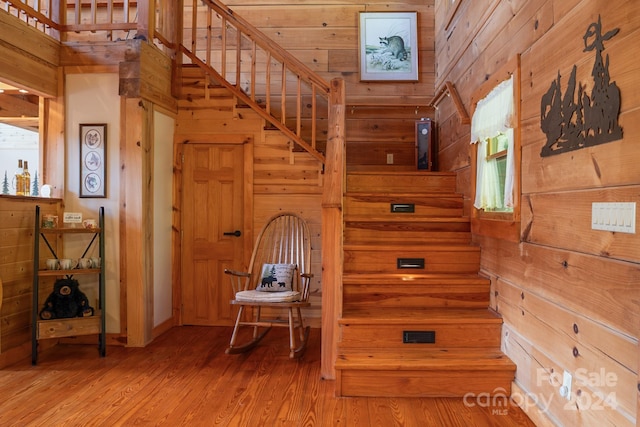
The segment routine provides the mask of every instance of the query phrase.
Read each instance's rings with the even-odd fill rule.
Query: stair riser
[[[462,199],[458,197],[454,198],[437,198],[433,197],[421,199],[415,198],[401,199],[377,200],[373,197],[361,196],[348,196],[344,198],[345,206],[345,215],[367,215],[374,216],[379,219],[403,220],[415,217],[461,217],[463,213],[463,206]],[[413,212],[398,212],[397,209],[401,209],[405,206],[412,207]]]
[[[343,305],[345,309],[373,307],[422,308],[454,307],[459,308],[486,308],[489,304],[489,285],[465,285],[453,286],[449,285],[425,286],[414,286],[410,285],[404,284],[343,285]]]
[[[378,222],[358,220],[354,220],[353,217],[345,217],[345,230],[362,230],[362,232],[379,233],[423,233],[426,235],[429,233],[469,233],[471,228],[468,220],[462,221],[446,221],[412,222],[410,218],[406,217],[402,220],[396,221]]]
[[[439,174],[435,173],[425,174],[403,174],[402,173],[389,175],[381,174],[347,174],[346,192],[370,192],[387,193],[440,193],[450,194],[456,192],[456,178],[455,174]]]
[[[342,324],[340,348],[365,348],[369,347],[384,348],[390,347],[400,349],[404,346],[411,350],[422,345],[425,349],[446,348],[486,348],[500,346],[501,330],[501,325],[497,323],[480,324],[466,323],[447,324],[439,323],[431,323],[426,320],[419,320],[411,324],[392,325],[376,323],[372,324]],[[435,344],[403,344],[403,331],[435,331]]]
[[[381,250],[354,250],[344,249],[344,273],[404,273],[408,274],[429,273],[478,273],[480,264],[480,254],[477,248],[469,247],[468,250],[450,251],[445,249],[436,252],[426,251],[404,251],[400,253]],[[398,268],[398,259],[424,259],[424,268]]]
[[[347,228],[344,233],[344,238],[346,243],[358,244],[359,243],[383,244],[387,242],[403,242],[408,245],[441,244],[460,244],[458,245],[470,244],[472,235],[468,232],[431,232],[409,231],[384,231],[372,229],[361,229]]]
[[[477,404],[476,397],[483,392],[495,397],[496,407],[500,404],[507,405],[506,398],[511,394],[511,383],[514,378],[513,370],[490,370],[486,371],[442,370],[389,371],[369,370],[338,370],[336,384],[338,396],[350,397],[466,397],[469,401]]]

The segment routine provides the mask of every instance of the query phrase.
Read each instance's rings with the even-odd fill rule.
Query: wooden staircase
[[[456,193],[455,173],[412,172],[351,172],[347,174],[344,215],[343,313],[339,320],[340,336],[336,366],[336,387],[339,396],[461,397],[468,393],[483,393],[509,395],[516,367],[500,350],[502,318],[489,308],[490,281],[478,275],[480,258],[479,248],[471,243],[469,218],[463,217],[463,197]]]

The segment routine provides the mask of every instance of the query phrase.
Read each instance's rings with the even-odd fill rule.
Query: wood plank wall
[[[44,213],[59,213],[61,204],[61,199],[41,199],[6,196],[0,196],[0,278],[3,288],[0,312],[0,366],[5,366],[23,358],[30,352],[33,256],[33,229],[36,204],[41,204]],[[42,170],[41,181],[54,184],[53,196],[62,194],[65,176],[59,172],[59,165],[64,163],[64,144],[61,137],[64,117],[58,96],[62,91],[62,86],[59,59],[60,43],[6,13],[0,9],[0,80],[22,87],[28,88],[31,92],[46,98],[40,111],[45,120],[51,120],[45,130],[51,151],[41,157]],[[51,256],[44,243],[41,247],[42,260]],[[51,290],[44,285],[41,292],[47,293]]]
[[[0,196],[0,281],[2,301],[0,305],[0,367],[24,358],[26,352],[30,351],[31,330],[33,271],[33,257],[35,206],[41,205],[41,215],[46,213],[58,215],[61,222],[60,210],[61,199],[39,199],[27,197]],[[41,266],[44,267],[44,260],[52,257],[45,243],[40,243]],[[41,289],[42,301],[51,291],[52,281]],[[52,238],[50,242],[56,249],[57,239]]]
[[[415,120],[422,118],[433,118],[434,110],[427,105],[434,95],[434,0],[394,0],[390,1],[376,0],[353,1],[337,0],[327,4],[320,4],[314,0],[268,0],[257,3],[250,0],[227,0],[226,4],[236,13],[240,15],[328,81],[338,77],[345,80],[347,111],[348,164],[388,169],[415,168]],[[419,82],[361,82],[359,74],[358,36],[359,12],[389,12],[418,11]],[[394,154],[394,163],[387,166],[387,154]],[[190,22],[185,22],[185,27],[191,26]]]
[[[591,425],[640,426],[638,414],[638,345],[640,318],[640,238],[636,235],[591,230],[591,202],[640,202],[640,144],[638,140],[640,117],[640,70],[636,59],[640,52],[640,17],[636,1],[598,0],[471,1],[461,0],[457,11],[449,23],[448,1],[436,1],[436,86],[452,80],[468,110],[473,91],[514,55],[521,54],[522,128],[522,226],[520,243],[475,236],[482,249],[482,270],[492,278],[492,306],[504,316],[503,349],[518,366],[515,386],[518,398],[532,418],[540,422],[574,426]],[[603,33],[619,27],[619,34],[605,42],[604,55],[609,57],[611,77],[622,91],[620,122],[625,134],[620,141],[544,158],[539,156],[546,139],[540,128],[541,97],[559,73],[563,76],[563,91],[574,63],[578,68],[578,79],[589,84],[595,52],[584,52],[583,34],[601,16]],[[458,188],[466,195],[468,213],[470,208],[469,125],[460,124],[452,101],[443,100],[435,117],[440,124],[440,169],[458,172]],[[558,395],[563,371],[571,372],[574,380],[570,402]]]
[[[380,105],[396,104],[423,105],[432,98],[434,90],[434,35],[433,31],[434,13],[433,0],[390,0],[369,0],[359,1],[335,0],[326,5],[314,0],[268,0],[257,3],[250,0],[226,0],[228,6],[327,80],[337,77],[345,79],[347,90],[347,104],[376,102]],[[399,83],[359,82],[358,33],[359,12],[371,12],[375,11],[392,12],[417,11],[419,34],[419,82]]]

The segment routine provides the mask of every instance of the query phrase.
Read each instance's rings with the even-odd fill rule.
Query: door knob
[[[223,234],[226,236],[231,236],[240,237],[242,233],[241,232],[240,230],[236,230],[232,232],[224,232]]]

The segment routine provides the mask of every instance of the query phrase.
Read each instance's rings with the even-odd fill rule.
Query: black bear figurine
[[[46,320],[61,318],[84,317],[93,316],[94,310],[90,305],[87,297],[79,288],[79,284],[77,280],[69,278],[64,279],[57,279],[54,285],[54,289],[45,302],[43,307],[39,314],[41,319]]]

